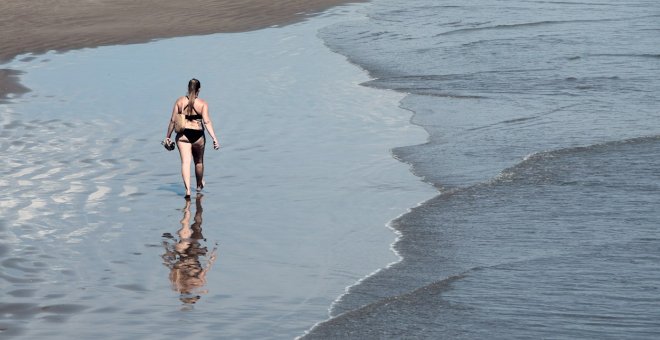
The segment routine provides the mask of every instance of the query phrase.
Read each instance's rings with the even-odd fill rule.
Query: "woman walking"
[[[179,115],[184,115],[185,119],[182,127],[177,133],[175,138],[176,144],[179,150],[181,161],[181,171],[185,189],[185,197],[190,198],[191,193],[190,180],[191,170],[190,172],[191,161],[194,161],[196,182],[198,192],[204,188],[204,150],[206,141],[206,137],[204,131],[208,130],[209,134],[213,141],[213,147],[216,151],[220,146],[216,137],[210,117],[207,102],[197,96],[201,87],[199,80],[193,78],[189,81],[187,95],[179,98],[175,101],[167,131],[164,143],[167,146],[174,143],[169,139],[175,128],[175,122]]]

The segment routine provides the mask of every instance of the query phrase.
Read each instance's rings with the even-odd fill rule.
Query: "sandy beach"
[[[5,63],[18,55],[29,53],[38,54],[53,50],[62,51],[90,47],[147,42],[153,39],[227,32],[246,31],[294,22],[336,5],[350,2],[343,0],[285,0],[277,1],[255,0],[193,0],[189,1],[157,0],[138,1],[120,0],[50,0],[35,2],[8,0],[0,3],[1,20],[0,25],[0,63]],[[21,85],[12,70],[0,69],[0,101],[7,99],[9,95],[19,95],[28,91]]]
[[[134,337],[144,339],[183,338],[292,339],[326,318],[334,301],[359,280],[399,258],[388,248],[396,237],[386,224],[436,192],[410,173],[408,166],[391,157],[390,148],[425,142],[425,131],[409,124],[410,113],[397,107],[403,95],[359,85],[371,79],[365,72],[330,50],[318,35],[319,30],[346,20],[361,20],[368,3],[333,7],[305,21],[251,31],[168,38],[140,44],[124,44],[21,56],[4,65],[20,74],[21,83],[32,91],[0,105],[0,154],[0,280],[1,337],[24,339],[67,339],[71,337],[115,339]],[[178,152],[166,152],[160,145],[173,100],[180,96],[191,76],[202,80],[201,97],[209,101],[215,126],[223,147],[217,152],[207,147],[204,197],[184,207]],[[176,249],[187,242],[186,229],[197,235],[192,260],[206,266],[213,252],[218,258],[195,293],[174,290],[172,279],[179,259],[188,258]],[[190,49],[203,51],[190,63]]]

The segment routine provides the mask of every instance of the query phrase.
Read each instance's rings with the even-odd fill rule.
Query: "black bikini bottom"
[[[182,133],[187,139],[189,143],[194,143],[201,138],[205,138],[204,131],[204,130],[189,129],[185,129]]]

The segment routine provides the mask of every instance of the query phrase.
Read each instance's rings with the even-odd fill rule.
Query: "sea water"
[[[657,338],[660,334],[660,77],[660,4],[655,1],[485,1],[377,0],[361,20],[346,21],[321,30],[327,45],[370,72],[375,79],[363,85],[407,93],[400,105],[414,112],[412,122],[425,128],[429,135],[427,143],[397,148],[394,153],[399,160],[411,164],[414,172],[442,192],[392,223],[401,236],[393,247],[403,259],[356,284],[332,306],[332,318],[313,327],[308,338],[466,338],[470,339],[553,338]]]

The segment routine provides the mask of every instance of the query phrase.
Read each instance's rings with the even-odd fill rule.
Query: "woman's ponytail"
[[[187,112],[188,114],[192,114],[194,107],[194,101],[199,90],[201,86],[201,83],[196,79],[194,78],[189,81],[188,86],[188,97],[189,101],[187,107]]]

